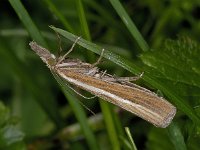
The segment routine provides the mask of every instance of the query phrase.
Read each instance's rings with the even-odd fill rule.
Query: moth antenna
[[[141,79],[144,73],[143,71],[141,74],[133,77],[116,77],[114,76],[113,80],[109,80],[111,81],[115,82],[113,81],[118,82],[122,82],[120,83],[127,82],[136,81],[140,79],[140,77]]]

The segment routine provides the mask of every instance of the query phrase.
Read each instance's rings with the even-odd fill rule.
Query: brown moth
[[[64,59],[72,50],[74,46],[77,41],[73,44],[71,49],[64,56],[57,58],[46,49],[42,47],[33,41],[34,42],[30,42],[31,49],[36,52],[43,61],[52,72],[56,73],[60,77],[71,84],[81,88],[101,98],[122,108],[136,115],[153,124],[158,127],[164,128],[168,126],[171,122],[176,113],[176,108],[170,103],[161,97],[159,97],[154,93],[144,88],[130,82],[128,81],[136,79],[133,77],[113,77],[112,75],[108,74],[104,71],[100,71],[100,69],[94,66],[99,62],[100,58],[95,65],[93,64],[85,63],[78,59]]]

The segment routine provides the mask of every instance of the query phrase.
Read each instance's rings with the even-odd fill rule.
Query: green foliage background
[[[199,107],[200,101],[200,47],[199,43],[200,35],[200,0],[169,0],[165,1],[153,0],[128,0],[124,1],[114,0],[56,0],[34,0],[2,0],[0,8],[0,80],[0,149],[12,150],[31,149],[43,150],[56,149],[115,149],[131,149],[166,150],[170,149],[181,150],[198,150],[200,146],[200,111]],[[97,98],[93,100],[86,100],[71,91],[56,75],[52,75],[48,69],[36,55],[30,49],[28,43],[33,40],[57,54],[59,42],[54,31],[61,34],[63,53],[68,50],[78,35],[82,37],[75,48],[70,57],[84,60],[91,63],[95,61],[103,48],[105,47],[104,60],[99,67],[119,76],[132,76],[144,72],[144,76],[136,83],[161,95],[176,106],[178,111],[171,125],[165,129],[160,129],[133,115],[117,107],[107,103]],[[82,103],[93,111],[96,116],[79,104]],[[81,91],[84,95],[92,96],[88,93]],[[55,27],[49,28],[50,24]]]

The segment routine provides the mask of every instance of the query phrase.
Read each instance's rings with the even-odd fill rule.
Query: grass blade
[[[44,2],[48,5],[49,9],[53,12],[52,13],[58,17],[66,29],[71,32],[74,32],[72,26],[70,24],[60,12],[52,2],[51,0],[44,0]]]
[[[137,150],[137,148],[131,135],[130,130],[128,127],[125,127],[125,130],[127,135],[132,147],[132,150]]]
[[[80,24],[81,30],[82,34],[80,34],[88,40],[91,41],[91,38],[89,28],[87,22],[86,16],[85,15],[84,8],[82,2],[82,0],[76,0],[76,5],[77,9],[80,22]],[[94,57],[93,53],[87,52],[88,58],[90,62],[94,61],[95,57]]]
[[[120,150],[120,145],[118,137],[119,137],[118,132],[117,134],[115,123],[113,119],[113,115],[112,117],[113,112],[111,110],[111,108],[110,108],[108,103],[103,101],[104,100],[100,101],[101,108],[103,113],[104,119],[106,126],[108,134],[112,147],[112,149],[116,150]]]
[[[76,0],[76,4],[79,18],[81,26],[81,30],[83,33],[82,34],[87,40],[91,41],[91,38],[87,22],[83,6],[82,1],[83,0]]]
[[[174,145],[174,146],[176,149],[177,150],[187,150],[186,145],[184,141],[184,138],[181,132],[179,127],[174,123],[170,124],[170,125],[168,129],[169,137],[171,141]]]
[[[46,47],[47,47],[47,45],[44,39],[34,23],[30,17],[28,13],[22,4],[20,0],[9,0],[10,3],[13,8],[17,14],[19,18],[26,28],[33,40],[37,42]]]
[[[145,40],[144,40],[142,36],[138,30],[136,26],[127,13],[120,2],[118,1],[120,0],[110,0],[110,2],[114,8],[115,10],[118,14],[126,26],[133,37],[136,41],[137,43],[143,51],[148,51],[149,49],[149,47]]]

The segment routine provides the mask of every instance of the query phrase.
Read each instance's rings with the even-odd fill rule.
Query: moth
[[[109,74],[104,71],[102,71],[95,65],[99,63],[100,59],[94,64],[90,64],[82,61],[78,59],[70,59],[66,57],[73,49],[78,39],[77,39],[68,52],[64,56],[58,57],[51,53],[45,48],[44,48],[33,41],[29,43],[32,50],[36,52],[49,69],[61,78],[69,83],[89,92],[103,99],[124,109],[140,117],[158,127],[164,128],[168,126],[171,122],[176,113],[176,108],[170,103],[163,98],[158,96],[154,93],[129,81],[136,79],[133,77],[115,77]]]

